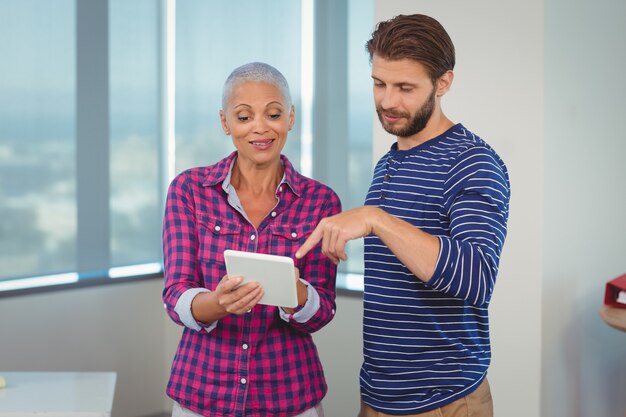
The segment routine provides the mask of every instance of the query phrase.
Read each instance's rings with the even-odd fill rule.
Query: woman
[[[165,285],[163,297],[168,315],[185,328],[173,362],[167,393],[174,401],[173,416],[323,416],[321,401],[327,390],[323,372],[311,334],[330,322],[335,312],[335,264],[322,254],[319,247],[295,262],[301,277],[297,281],[298,308],[290,309],[257,304],[263,295],[263,288],[253,283],[238,287],[242,277],[226,277],[223,251],[230,249],[287,256],[291,257],[321,219],[340,212],[340,200],[331,189],[298,173],[281,152],[296,118],[286,80],[278,70],[264,63],[251,63],[235,69],[225,82],[220,117],[224,132],[232,137],[236,151],[215,165],[187,170],[173,179],[168,193],[164,224]]]

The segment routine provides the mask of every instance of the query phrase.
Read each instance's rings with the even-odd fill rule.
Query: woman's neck
[[[262,167],[253,165],[248,165],[237,160],[234,165],[231,176],[231,185],[238,191],[246,191],[254,195],[261,195],[266,193],[274,195],[275,191],[283,176],[284,170],[283,164],[279,161],[274,164]]]

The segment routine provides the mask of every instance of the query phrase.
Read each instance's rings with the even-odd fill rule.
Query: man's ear
[[[437,81],[437,90],[436,94],[438,98],[446,94],[450,89],[454,78],[454,74],[452,70],[447,70]]]

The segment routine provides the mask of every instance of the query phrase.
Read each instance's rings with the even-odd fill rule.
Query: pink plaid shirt
[[[176,177],[170,185],[167,198],[163,232],[165,287],[162,295],[167,313],[176,323],[185,326],[172,366],[166,394],[186,408],[207,416],[285,417],[296,415],[320,403],[327,390],[322,368],[311,334],[326,325],[334,317],[336,266],[322,254],[319,246],[300,260],[295,260],[301,276],[310,285],[309,300],[300,313],[309,311],[298,321],[298,313],[289,319],[278,307],[258,305],[242,316],[227,316],[207,328],[189,319],[191,298],[198,292],[213,290],[226,273],[223,254],[225,249],[231,249],[294,257],[294,253],[322,218],[338,213],[341,209],[338,197],[331,189],[298,173],[285,156],[280,156],[286,172],[276,192],[277,204],[256,230],[237,206],[238,199],[228,192],[231,167],[237,156],[235,152],[213,166],[189,169]]]

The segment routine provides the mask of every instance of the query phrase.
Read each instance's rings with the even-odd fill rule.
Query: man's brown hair
[[[411,59],[419,62],[425,66],[434,86],[437,79],[449,70],[453,70],[455,63],[455,51],[454,46],[447,32],[438,21],[428,16],[419,14],[399,15],[389,20],[378,23],[370,39],[366,44],[366,48],[369,53],[371,61],[375,54],[386,60],[392,60]]]

